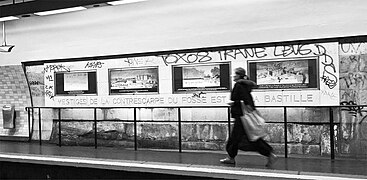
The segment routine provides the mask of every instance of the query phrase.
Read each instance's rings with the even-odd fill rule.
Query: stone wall
[[[174,108],[169,109],[157,111],[145,109],[143,111],[145,115],[139,118],[148,117],[156,117],[159,119],[153,119],[153,122],[137,122],[137,148],[164,149],[179,149],[179,128],[176,116],[171,116],[177,114]],[[225,118],[228,114],[222,113],[222,123],[209,122],[211,117],[208,113],[206,119],[200,119],[200,114],[192,112],[190,117],[191,121],[183,121],[181,125],[181,146],[183,150],[203,150],[224,151],[227,138],[228,138],[228,124]],[[313,125],[303,124],[292,122],[287,125],[288,149],[288,154],[300,154],[313,156],[318,155],[330,155],[330,134],[329,125],[325,124],[317,124]],[[121,114],[124,118],[117,118],[118,110],[112,109],[103,113],[99,112],[109,118],[114,117],[113,119],[98,121],[97,126],[97,140],[98,146],[116,146],[124,148],[134,148],[134,127],[133,118],[128,115],[127,110]],[[77,145],[94,146],[95,142],[94,125],[93,121],[79,120],[61,123],[61,138],[62,145]],[[267,128],[268,135],[265,139],[273,146],[277,153],[284,154],[285,152],[284,141],[284,127],[283,122],[272,122],[268,121]],[[54,119],[53,131],[50,140],[51,143],[58,143],[58,121]],[[303,116],[297,118],[300,122],[305,121],[302,117],[313,118],[319,118],[319,113],[313,113],[308,116]],[[153,111],[153,115],[148,113]],[[166,112],[164,116],[161,112]],[[202,122],[192,122],[196,120]]]

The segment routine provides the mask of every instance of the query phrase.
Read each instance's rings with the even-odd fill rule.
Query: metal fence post
[[[94,106],[94,127],[95,141],[95,150],[97,147],[97,115],[96,117],[97,111],[95,110],[97,110]]]
[[[29,137],[28,142],[31,142],[31,129],[30,114],[30,108],[25,108],[27,109],[28,117],[28,131]]]
[[[285,158],[288,158],[288,145],[287,140],[288,142],[287,133],[287,109],[285,106],[283,110],[284,114],[283,112],[284,116],[284,135],[285,147],[284,151],[285,149]]]
[[[228,126],[228,137],[232,136],[231,135],[231,118],[230,111],[230,107],[227,108],[227,112]]]
[[[335,136],[334,134],[334,130],[333,115],[333,111],[332,107],[329,107],[329,112],[330,128],[330,141],[331,155],[331,159],[333,160],[335,159],[335,155],[334,136]]]
[[[39,144],[42,145],[42,133],[41,130],[42,132],[41,128],[42,130],[41,126],[42,128],[41,123],[41,108],[38,108],[39,112]]]
[[[178,107],[178,129],[179,143],[179,151],[181,154],[182,150],[182,141],[181,137],[182,139],[181,128],[181,109],[182,108]]]
[[[136,107],[134,107],[134,146],[135,152],[137,149],[137,122],[136,111]]]
[[[61,147],[61,110],[62,109],[58,108],[59,112],[58,110],[58,116],[59,130],[59,147]]]

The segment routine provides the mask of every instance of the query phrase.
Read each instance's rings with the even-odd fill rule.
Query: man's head
[[[240,67],[239,67],[235,69],[235,74],[239,76],[240,79],[243,79],[246,75],[246,70]]]

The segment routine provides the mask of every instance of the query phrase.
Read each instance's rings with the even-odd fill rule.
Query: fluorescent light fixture
[[[107,2],[107,4],[112,5],[117,5],[128,4],[133,3],[147,1],[145,0],[118,0],[120,1],[115,1]]]
[[[5,21],[2,22],[3,26],[2,24],[3,30],[3,43],[0,47],[0,52],[11,52],[11,50],[16,46],[12,45],[6,45],[6,41],[5,28]]]
[[[12,45],[1,45],[0,48],[0,52],[11,52],[11,50],[16,46]]]
[[[50,15],[64,13],[78,11],[87,9],[87,8],[80,6],[77,7],[69,8],[54,10],[41,12],[33,13],[36,15],[42,16],[46,15]]]
[[[9,16],[7,17],[2,17],[0,18],[0,22],[5,21],[7,21],[19,19],[18,17],[13,16]]]

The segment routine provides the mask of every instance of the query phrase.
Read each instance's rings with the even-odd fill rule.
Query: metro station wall
[[[174,92],[173,71],[173,66],[192,67],[197,67],[203,65],[230,64],[230,74],[237,67],[243,67],[248,70],[247,65],[248,61],[275,60],[295,60],[305,58],[314,58],[318,59],[318,75],[319,79],[317,88],[305,88],[269,89],[254,91],[253,93],[255,101],[258,106],[291,105],[335,105],[339,103],[337,98],[339,93],[338,78],[338,72],[333,71],[339,68],[338,57],[338,43],[325,43],[323,44],[305,44],[286,46],[234,49],[219,51],[214,51],[192,52],[176,54],[166,54],[155,56],[149,56],[103,60],[55,63],[51,63],[45,64],[45,106],[61,106],[65,107],[80,106],[92,106],[120,107],[137,106],[141,107],[148,106],[221,106],[225,105],[229,98],[229,90],[220,91],[207,88],[192,89]],[[131,71],[137,68],[158,68],[158,92],[148,93],[139,91],[116,94],[110,93],[109,70],[119,68]],[[60,72],[92,72],[96,72],[97,93],[90,95],[79,94],[75,95],[55,95],[55,73]]]
[[[8,22],[6,27],[8,42],[17,45],[11,53],[0,53],[2,64],[19,64],[23,61],[35,61],[111,55],[199,48],[246,44],[352,36],[365,33],[360,26],[342,26],[342,24],[358,23],[350,21],[349,11],[339,11],[338,20],[327,22],[317,14],[325,11],[316,11],[302,22],[295,15],[284,18],[282,13],[259,13],[257,8],[250,8],[263,19],[269,19],[258,24],[258,18],[242,18],[248,15],[248,11],[244,11],[244,6],[249,7],[245,1],[230,3],[222,1],[201,1],[183,7],[191,13],[181,13],[182,6],[167,2],[153,7],[141,5],[117,6],[94,8],[86,11],[41,17],[30,17]],[[276,59],[315,58],[319,59],[319,89],[310,89],[255,91],[256,105],[335,105],[353,102],[364,105],[364,68],[365,52],[361,50],[365,43],[345,44],[340,45],[336,43],[307,44],[265,47],[258,46],[199,52],[173,53],[150,57],[120,58],[121,65],[117,60],[97,59],[84,66],[79,63],[52,63],[39,66],[26,67],[34,106],[100,106],[129,107],[130,105],[145,106],[125,97],[130,96],[141,100],[146,97],[158,99],[157,103],[148,105],[184,105],[188,106],[203,105],[218,106],[223,105],[228,98],[229,92],[208,92],[172,93],[172,66],[220,63],[229,63],[232,71],[237,65],[247,68],[247,61],[263,62]],[[315,152],[330,153],[328,127],[316,123],[329,121],[327,110],[306,108],[289,110],[287,119],[294,123],[290,124],[288,135],[292,148],[289,152],[300,153]],[[109,95],[107,68],[143,67],[141,66],[159,66],[159,94]],[[54,89],[49,89],[55,74],[49,71],[58,72],[58,65],[70,66],[74,70],[96,70],[98,75],[98,95],[78,96],[55,96]],[[343,126],[336,126],[338,152],[345,154],[362,154],[364,134],[363,110],[352,109],[347,111],[338,111],[336,121],[341,121]],[[65,119],[73,118],[81,121],[76,123],[62,123],[65,137],[80,137],[79,141],[91,136],[91,124],[83,121],[92,117],[90,113],[67,111],[62,113]],[[192,126],[185,131],[185,139],[193,149],[195,144],[217,140],[223,144],[228,135],[215,134],[211,132],[228,132],[207,124],[200,126]],[[106,139],[106,145],[113,138],[118,140],[131,138],[131,125],[126,123],[104,122],[98,126],[100,137]],[[57,116],[57,111],[51,110],[42,113],[42,140],[50,140],[58,128],[53,121]],[[125,110],[111,109],[97,112],[98,119],[132,119],[131,109]],[[185,119],[226,119],[225,112],[212,110],[204,114],[199,111],[195,113],[184,112]],[[284,129],[282,124],[269,124],[270,135],[267,139],[281,149]],[[152,112],[142,109],[139,113],[143,117],[169,119],[174,120],[176,111],[172,110]],[[282,122],[282,109],[260,109],[270,122]],[[171,133],[140,136],[154,139],[177,135],[175,128],[172,124]],[[206,103],[186,100],[199,97],[206,98]],[[294,13],[294,9],[285,4],[280,4],[283,9]],[[33,139],[38,139],[38,126],[34,126]],[[39,112],[35,111],[33,124],[37,125]],[[197,55],[214,58],[197,60]],[[73,143],[75,139],[62,139],[69,143]],[[345,68],[344,63],[352,65],[353,68]],[[137,129],[143,133],[148,126]],[[244,57],[245,48],[251,55]],[[273,8],[260,8],[265,12]],[[251,7],[255,7],[257,3],[250,3]],[[350,116],[349,111],[353,112],[356,116]],[[31,104],[28,98],[24,104]],[[147,14],[150,18],[141,18]],[[213,111],[218,114],[210,116]],[[315,7],[323,7],[318,3]],[[321,23],[323,31],[319,31]],[[92,144],[92,140],[84,144]],[[248,29],[249,24],[255,25]],[[5,133],[1,135],[13,136]],[[14,98],[14,102],[20,99]]]
[[[256,105],[261,106],[293,105],[316,106],[339,105],[339,98],[338,71],[333,71],[339,68],[338,57],[338,43],[322,43],[320,44],[300,44],[253,48],[249,47],[211,51],[177,53],[114,59],[104,59],[89,61],[47,63],[42,66],[44,75],[43,79],[39,80],[44,82],[44,86],[33,85],[32,91],[39,92],[43,91],[44,96],[39,96],[39,100],[43,98],[45,106],[58,107],[113,107],[111,108],[97,111],[97,119],[108,121],[98,123],[98,143],[102,145],[114,145],[128,147],[132,147],[133,129],[132,123],[114,121],[110,120],[133,120],[133,115],[131,107],[141,107],[137,113],[137,119],[145,119],[161,121],[158,123],[138,123],[138,137],[139,147],[154,148],[177,148],[178,129],[177,123],[161,122],[162,121],[177,121],[177,109],[173,108],[150,109],[143,107],[156,106],[185,106],[189,107],[202,106],[225,106],[229,99],[230,90],[218,91],[203,88],[200,90],[174,91],[174,67],[198,67],[202,65],[209,65],[228,64],[230,68],[230,73],[237,67],[248,69],[248,62],[264,62],[312,59],[317,59],[317,79],[317,88],[302,88],[270,89],[254,90],[253,94]],[[289,152],[297,154],[330,154],[329,126],[323,124],[329,122],[327,109],[300,108],[288,110],[288,138]],[[212,108],[203,110],[190,108],[185,110],[181,113],[183,121],[193,121],[198,120],[206,123],[185,123],[182,128],[183,149],[201,149],[224,150],[225,142],[228,137],[228,129],[226,124],[214,123],[210,121],[227,121],[227,108]],[[110,75],[112,70],[131,70],[131,72],[146,68],[158,68],[158,92],[151,92],[145,93],[133,92],[111,93]],[[93,120],[93,113],[89,110],[62,110],[62,119],[71,119],[77,121],[62,123],[63,143],[71,145],[93,145],[94,139],[92,123],[84,120]],[[74,94],[55,95],[57,73],[88,72],[96,72],[96,94],[83,95],[81,89]],[[270,134],[266,139],[272,143],[278,152],[284,151],[284,139],[283,114],[282,109],[272,108],[260,108],[269,123],[267,128]],[[42,138],[57,143],[58,124],[55,120],[49,129]],[[57,118],[57,112],[53,111],[47,114],[49,121]],[[30,68],[28,72],[32,74]]]

